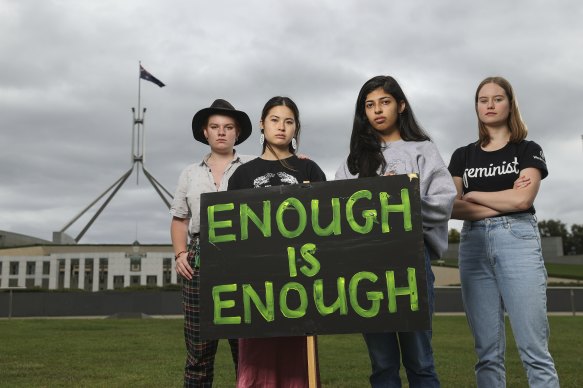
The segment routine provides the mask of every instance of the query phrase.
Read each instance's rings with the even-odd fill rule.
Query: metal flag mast
[[[169,210],[170,202],[173,198],[172,194],[145,168],[144,163],[145,150],[144,149],[144,117],[146,110],[145,106],[140,113],[141,103],[141,79],[143,78],[157,84],[160,88],[165,85],[146,71],[141,65],[141,60],[139,64],[138,99],[138,106],[137,111],[132,107],[131,109],[133,117],[131,153],[131,159],[132,165],[127,171],[70,221],[58,232],[53,232],[53,242],[62,244],[73,243],[78,243],[87,231],[123,185],[135,169],[136,173],[136,185],[138,182],[139,170],[141,169],[144,174]],[[109,195],[86,225],[74,239],[64,232],[109,192]]]

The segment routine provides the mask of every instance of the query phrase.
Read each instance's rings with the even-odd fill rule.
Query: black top
[[[464,147],[458,148],[453,154],[448,168],[452,176],[462,178],[463,194],[473,191],[492,192],[506,190],[512,188],[516,179],[520,176],[520,171],[530,167],[539,168],[543,180],[548,174],[545,157],[541,148],[538,144],[532,141],[524,140],[518,143],[509,143],[501,149],[494,151],[484,151],[478,143],[472,143]],[[527,211],[534,214],[534,206]]]
[[[248,162],[237,168],[229,180],[228,190],[255,188],[294,184],[302,183],[306,181],[313,182],[322,181],[326,181],[326,177],[324,173],[316,163],[308,159],[300,159],[294,155],[284,160],[293,170],[285,168],[279,160],[274,161],[257,158]]]

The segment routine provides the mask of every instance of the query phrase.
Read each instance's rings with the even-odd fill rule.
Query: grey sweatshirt
[[[457,192],[451,176],[434,143],[427,141],[420,142],[399,140],[395,142],[386,143],[383,152],[384,157],[387,163],[386,173],[397,174],[417,173],[420,178],[420,192],[422,209],[422,219],[424,240],[429,249],[430,255],[432,260],[440,258],[447,248],[448,242],[448,222]],[[336,170],[335,180],[357,178],[357,175],[350,174],[346,161]]]

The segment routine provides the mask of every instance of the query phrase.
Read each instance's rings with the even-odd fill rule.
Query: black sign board
[[[201,201],[201,219],[200,318],[201,335],[206,339],[286,336],[313,334],[424,330],[430,327],[418,176],[414,175],[391,176],[313,183],[203,194]]]

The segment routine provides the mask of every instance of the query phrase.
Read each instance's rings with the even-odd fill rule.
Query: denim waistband
[[[529,213],[518,213],[514,214],[510,214],[494,217],[486,218],[482,220],[474,221],[466,221],[463,223],[473,227],[485,226],[500,225],[507,224],[512,221],[528,221],[532,220],[537,221],[536,215]]]

